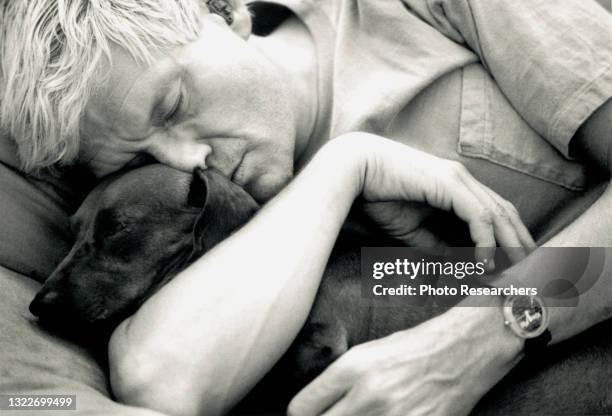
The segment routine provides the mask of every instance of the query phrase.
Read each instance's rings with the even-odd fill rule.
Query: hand
[[[481,397],[507,373],[517,362],[521,344],[520,340],[504,328],[500,308],[461,307],[453,309],[416,327],[373,341],[353,347],[294,397],[289,406],[288,412],[289,416],[351,416],[374,415],[395,416],[418,415],[466,415],[471,411]]]
[[[525,250],[509,250],[512,262],[521,261],[536,245],[514,206],[474,178],[462,164],[434,156],[399,143],[366,133],[350,133],[333,140],[332,144],[341,148],[344,153],[351,151],[361,163],[360,189],[363,198],[370,203],[366,210],[380,226],[393,236],[413,245],[415,241],[431,246],[439,244],[439,240],[419,227],[428,212],[424,205],[453,212],[468,224],[472,239],[477,248],[475,257],[482,261],[493,259],[496,245],[521,248]]]
[[[363,210],[386,234],[402,242],[407,246],[426,248],[443,248],[448,245],[443,241],[434,233],[422,226],[422,223],[433,213],[434,209],[425,203],[415,202],[385,201],[381,202],[368,202],[363,204]]]

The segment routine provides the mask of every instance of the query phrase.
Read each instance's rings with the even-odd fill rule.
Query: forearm
[[[556,343],[576,335],[588,328],[612,316],[610,305],[612,294],[612,221],[609,214],[612,203],[612,188],[608,187],[598,201],[573,223],[523,261],[506,270],[496,282],[495,286],[537,287],[539,294],[547,293],[543,290],[552,280],[563,279],[576,282],[574,294],[563,299],[543,298],[549,306],[550,320],[549,327],[553,336],[552,343]],[[438,323],[443,327],[460,327],[468,322],[473,328],[465,331],[463,342],[473,344],[474,353],[482,357],[482,364],[502,368],[505,373],[516,364],[523,354],[523,342],[504,325],[500,297],[492,296],[488,298],[468,298],[461,302],[463,307],[457,307],[440,317]],[[576,261],[585,259],[584,252],[579,253],[571,247],[595,248],[581,269],[600,270],[598,274],[584,277],[574,275],[569,271],[576,270]],[[487,343],[480,342],[484,338],[488,339]]]
[[[184,271],[145,303],[135,315],[120,325],[111,339],[110,354],[113,387],[121,399],[175,414],[217,414],[233,404],[265,373],[284,352],[303,324],[314,298],[328,257],[342,223],[360,187],[353,170],[337,162],[351,160],[347,155],[340,159],[331,152],[321,152],[289,186],[261,210],[252,221]]]
[[[612,248],[596,248],[582,269],[600,267],[601,273],[596,274],[596,279],[577,279],[583,277],[572,275],[568,270],[576,270],[578,254],[583,254],[581,261],[585,259],[584,252],[576,253],[575,249],[551,247],[581,247],[588,251],[588,247],[611,246],[612,219],[607,215],[612,205],[612,189],[608,188],[599,200],[576,221],[548,242],[545,247],[537,249],[526,259],[505,271],[493,285],[500,286],[536,287],[541,295],[548,282],[558,279],[577,280],[575,294],[580,296],[569,296],[565,299],[557,299],[553,302],[544,295],[544,300],[549,307],[550,320],[549,328],[553,336],[553,343],[572,337],[612,315],[610,304],[612,297]],[[520,361],[524,354],[524,341],[506,326],[502,308],[503,299],[499,296],[473,296],[463,300],[461,305],[433,319],[429,324],[447,339],[451,339],[452,351],[461,351],[462,361],[455,363],[454,371],[459,374],[478,374],[472,380],[470,389],[479,399]],[[594,284],[582,285],[589,282]]]
[[[566,247],[559,249],[538,249],[528,259],[505,272],[500,283],[507,285],[513,283],[537,288],[544,295],[544,299],[550,306],[550,327],[554,343],[571,337],[596,324],[610,317],[612,293],[612,220],[609,214],[612,204],[612,187],[608,188],[595,204],[569,226],[545,244],[545,247]],[[574,284],[574,289],[568,289],[564,307],[559,299],[546,299],[547,293],[543,291],[547,284],[559,278]],[[577,268],[576,263],[585,262],[583,267]],[[572,249],[568,247],[582,247],[585,249]],[[574,294],[570,294],[569,290],[574,290]]]

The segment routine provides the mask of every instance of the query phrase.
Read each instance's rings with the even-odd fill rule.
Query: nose
[[[59,292],[55,290],[44,289],[38,292],[32,302],[30,303],[29,308],[30,312],[35,316],[39,317],[48,316],[52,314],[57,308],[60,302],[60,296]]]
[[[178,170],[191,173],[196,168],[206,168],[206,159],[212,153],[212,148],[208,145],[197,141],[188,137],[172,138],[167,137],[163,140],[154,140],[147,152],[161,163]]]
[[[76,341],[80,343],[86,343],[94,347],[98,345],[104,345],[110,335],[110,327],[99,326],[93,329],[90,323],[83,321],[72,307],[70,298],[56,289],[43,288],[35,297],[29,305],[29,309],[32,314],[38,318],[38,325],[47,330],[50,330],[62,336]]]

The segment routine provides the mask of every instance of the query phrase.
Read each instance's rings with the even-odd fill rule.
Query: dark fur
[[[131,313],[163,284],[249,219],[258,207],[254,200],[240,188],[214,171],[197,171],[193,177],[159,165],[149,165],[106,180],[89,195],[73,218],[76,240],[71,251],[46,282],[29,308],[43,323],[72,332],[107,333],[119,322]],[[350,347],[415,325],[444,310],[434,305],[393,307],[376,306],[360,295],[359,248],[363,242],[350,235],[341,239],[333,253],[308,320],[288,352],[239,409],[256,408],[267,412],[282,409],[287,399]],[[601,336],[594,329],[590,334],[552,350],[551,356],[518,368],[486,397],[476,411],[480,414],[605,414],[611,411],[610,385],[612,350],[612,336]]]

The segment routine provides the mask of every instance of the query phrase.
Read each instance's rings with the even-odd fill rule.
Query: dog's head
[[[251,217],[259,206],[244,190],[216,172],[197,170],[191,175],[160,165],[149,165],[108,179],[90,193],[72,219],[75,242],[70,252],[47,280],[30,305],[31,312],[48,325],[74,330],[97,325],[112,326],[131,313],[150,295],[179,271],[227,236]]]

